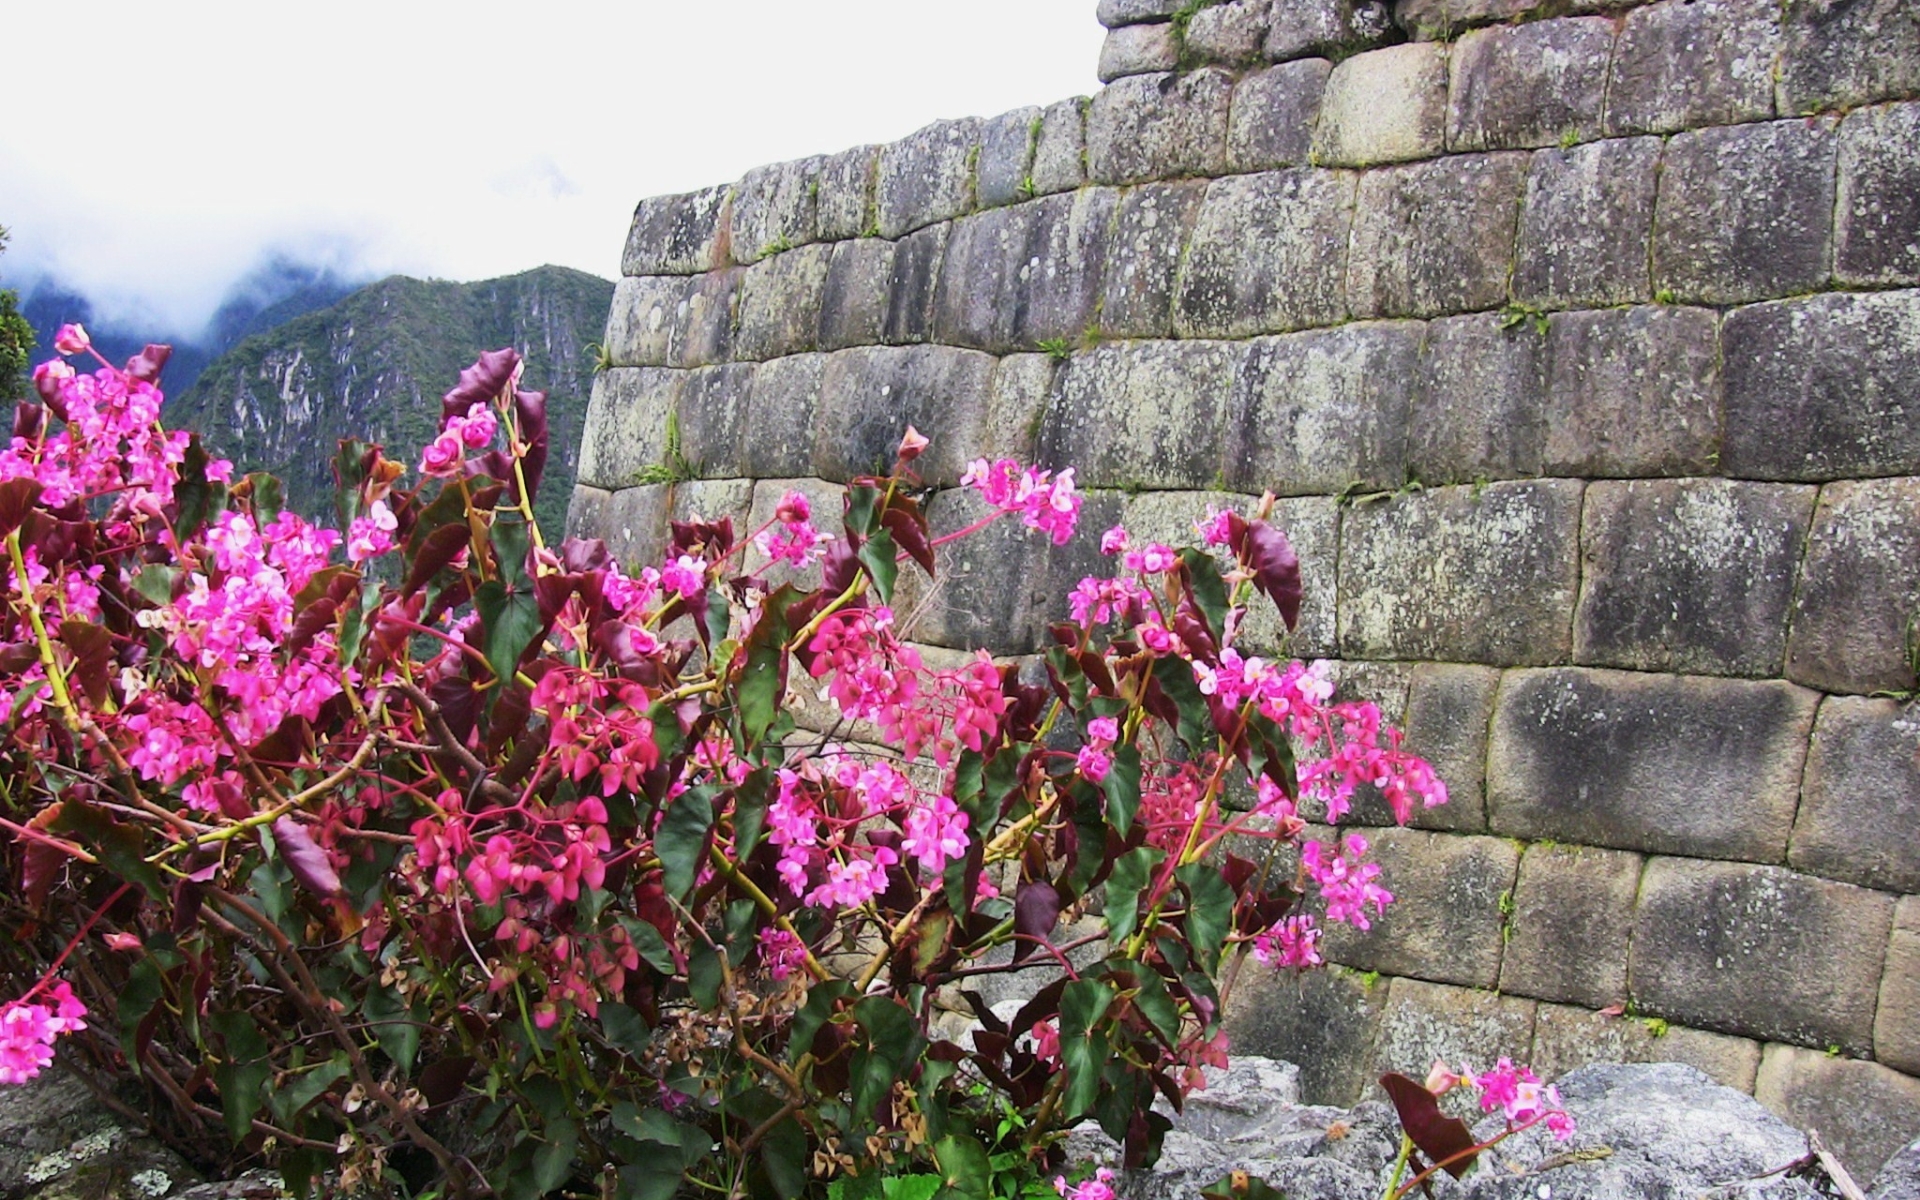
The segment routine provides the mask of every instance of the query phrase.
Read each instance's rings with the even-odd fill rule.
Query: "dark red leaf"
[[[0,484],[0,538],[10,534],[22,524],[41,495],[42,485],[30,478],[18,477]]]
[[[1057,925],[1061,902],[1058,892],[1049,882],[1029,880],[1019,884],[1016,894],[1015,909],[1015,929],[1020,938],[1013,944],[1012,961],[1019,962],[1038,948],[1033,939],[1043,941],[1049,938]]]
[[[476,1060],[470,1056],[458,1055],[437,1060],[421,1070],[418,1080],[421,1094],[432,1108],[447,1104],[460,1096],[476,1065]]]
[[[604,540],[594,539],[568,538],[561,545],[560,550],[563,567],[567,571],[573,573],[600,572],[613,565],[613,558]]]
[[[125,369],[127,374],[136,381],[157,385],[160,376],[172,353],[170,346],[162,344],[147,344],[142,352],[129,359]]]
[[[917,502],[912,497],[897,495],[881,515],[882,524],[892,536],[897,546],[916,562],[931,579],[935,574],[935,558],[928,534],[927,522]]]
[[[72,856],[56,846],[36,838],[22,837],[23,858],[21,886],[30,911],[37,913],[41,911],[51,887]],[[57,821],[61,813],[62,802],[55,801],[34,816],[28,823],[28,828],[44,833]]]
[[[72,677],[90,702],[96,706],[103,704],[108,695],[114,666],[114,642],[111,633],[105,627],[70,618],[61,623],[60,638],[73,656]]]
[[[12,437],[29,442],[36,441],[46,429],[45,408],[39,405],[23,401],[17,405]]]
[[[470,530],[465,523],[440,526],[421,538],[413,552],[412,565],[402,589],[402,594],[411,594],[426,586],[440,570],[453,561],[471,542]]]
[[[356,590],[359,582],[359,573],[347,567],[334,567],[318,573],[296,601],[296,615],[286,642],[287,651],[292,655],[302,654],[319,634],[333,625],[341,607]]]
[[[1466,1153],[1477,1144],[1467,1125],[1461,1120],[1444,1115],[1439,1107],[1437,1098],[1421,1084],[1402,1074],[1388,1073],[1380,1078],[1407,1134],[1418,1148],[1457,1179],[1462,1178],[1477,1157],[1477,1153]]]
[[[296,881],[322,897],[335,897],[343,894],[344,889],[326,851],[317,844],[307,829],[289,816],[282,816],[273,821],[272,828],[282,859],[286,862]]]
[[[1297,627],[1303,592],[1299,560],[1287,537],[1265,521],[1246,521],[1235,514],[1229,519],[1229,539],[1234,552],[1254,573],[1254,585],[1273,601],[1290,631]]]
[[[512,348],[483,352],[474,364],[461,372],[456,386],[443,396],[442,428],[451,416],[464,416],[475,402],[489,404],[515,380],[521,365],[521,356]]]

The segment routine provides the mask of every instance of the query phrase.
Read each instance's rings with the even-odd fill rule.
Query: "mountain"
[[[368,281],[345,279],[332,271],[276,255],[234,285],[202,333],[190,339],[155,329],[127,327],[99,316],[89,299],[53,278],[42,278],[26,289],[21,309],[36,333],[35,361],[51,357],[54,335],[64,323],[84,324],[94,345],[108,361],[120,365],[150,342],[165,341],[174,347],[164,379],[172,391],[185,392],[212,361],[250,335],[264,332],[293,318],[335,304]]]
[[[285,481],[289,507],[332,521],[332,458],[339,439],[353,436],[386,445],[390,456],[413,466],[438,427],[439,398],[482,351],[512,346],[526,358],[523,386],[549,392],[550,459],[535,510],[543,528],[557,537],[569,503],[594,362],[588,347],[601,338],[614,284],[572,269],[548,266],[505,278],[466,284],[391,277],[243,341],[206,367],[191,388],[181,392],[168,367],[167,424],[200,432],[211,450],[234,461],[239,470],[267,470]]]

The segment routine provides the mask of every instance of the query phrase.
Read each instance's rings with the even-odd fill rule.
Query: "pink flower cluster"
[[[1018,513],[1026,526],[1048,534],[1056,545],[1063,545],[1072,538],[1084,498],[1075,492],[1074,470],[1069,467],[1056,473],[1024,467],[1012,459],[1003,459],[990,463],[982,458],[971,463],[960,481],[962,486],[975,487],[990,505],[1005,512]]]
[[[1087,742],[1079,750],[1077,756],[1077,766],[1081,774],[1089,781],[1096,784],[1102,783],[1110,772],[1112,763],[1108,751],[1112,749],[1119,737],[1118,721],[1110,717],[1099,717],[1089,721],[1087,727]]]
[[[1052,1182],[1055,1190],[1063,1200],[1115,1200],[1116,1193],[1112,1183],[1116,1176],[1111,1169],[1103,1167],[1096,1169],[1092,1177],[1078,1184],[1070,1185],[1064,1176],[1057,1175]]]
[[[85,1030],[87,1010],[65,981],[57,981],[48,988],[48,1003],[13,1000],[0,1009],[0,1084],[17,1085],[30,1081],[53,1060],[53,1041],[59,1035]]]
[[[1370,906],[1376,915],[1382,915],[1387,904],[1392,903],[1393,895],[1375,882],[1381,871],[1379,864],[1358,862],[1370,849],[1366,839],[1357,833],[1347,836],[1339,850],[1331,850],[1328,843],[1308,841],[1301,846],[1301,867],[1316,885],[1325,904],[1327,920],[1349,923],[1364,931],[1372,927],[1365,910]]]
[[[1510,1059],[1502,1056],[1492,1070],[1477,1074],[1464,1062],[1457,1074],[1441,1059],[1434,1063],[1426,1082],[1427,1089],[1439,1095],[1456,1086],[1470,1087],[1480,1092],[1479,1103],[1483,1112],[1500,1111],[1511,1126],[1524,1127],[1544,1122],[1556,1139],[1567,1140],[1575,1130],[1575,1122],[1566,1109],[1557,1088],[1543,1084],[1529,1068],[1513,1064]]]
[[[815,529],[811,523],[811,503],[799,492],[789,491],[782,498],[770,527],[757,534],[754,539],[755,547],[772,562],[783,562],[801,570],[824,555],[826,545],[832,541],[831,536]]]
[[[1311,915],[1300,914],[1285,918],[1253,938],[1253,955],[1257,961],[1275,968],[1303,968],[1321,965],[1323,961],[1318,949],[1321,932]]]
[[[468,453],[484,449],[490,445],[497,431],[497,418],[484,402],[475,402],[464,415],[450,414],[437,438],[424,448],[419,469],[421,474],[433,477],[450,477],[460,475]]]

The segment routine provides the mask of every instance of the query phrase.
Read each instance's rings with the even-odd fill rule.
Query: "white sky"
[[[16,286],[47,270],[117,316],[151,323],[154,336],[191,334],[232,284],[271,251],[362,272],[476,280],[553,262],[615,277],[628,219],[639,198],[734,180],[752,166],[898,138],[937,118],[995,114],[1093,91],[1101,36],[1092,0],[541,0],[531,3],[330,0],[323,4],[66,0],[14,6],[7,17],[6,118],[0,121],[0,222],[14,233],[0,276]]]

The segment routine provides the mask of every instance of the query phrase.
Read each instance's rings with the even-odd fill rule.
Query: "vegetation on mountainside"
[[[19,312],[17,294],[11,290],[0,289],[0,401],[16,401],[27,394],[27,369],[35,339],[31,327]],[[8,231],[0,226],[0,253],[4,253],[9,237]]]

